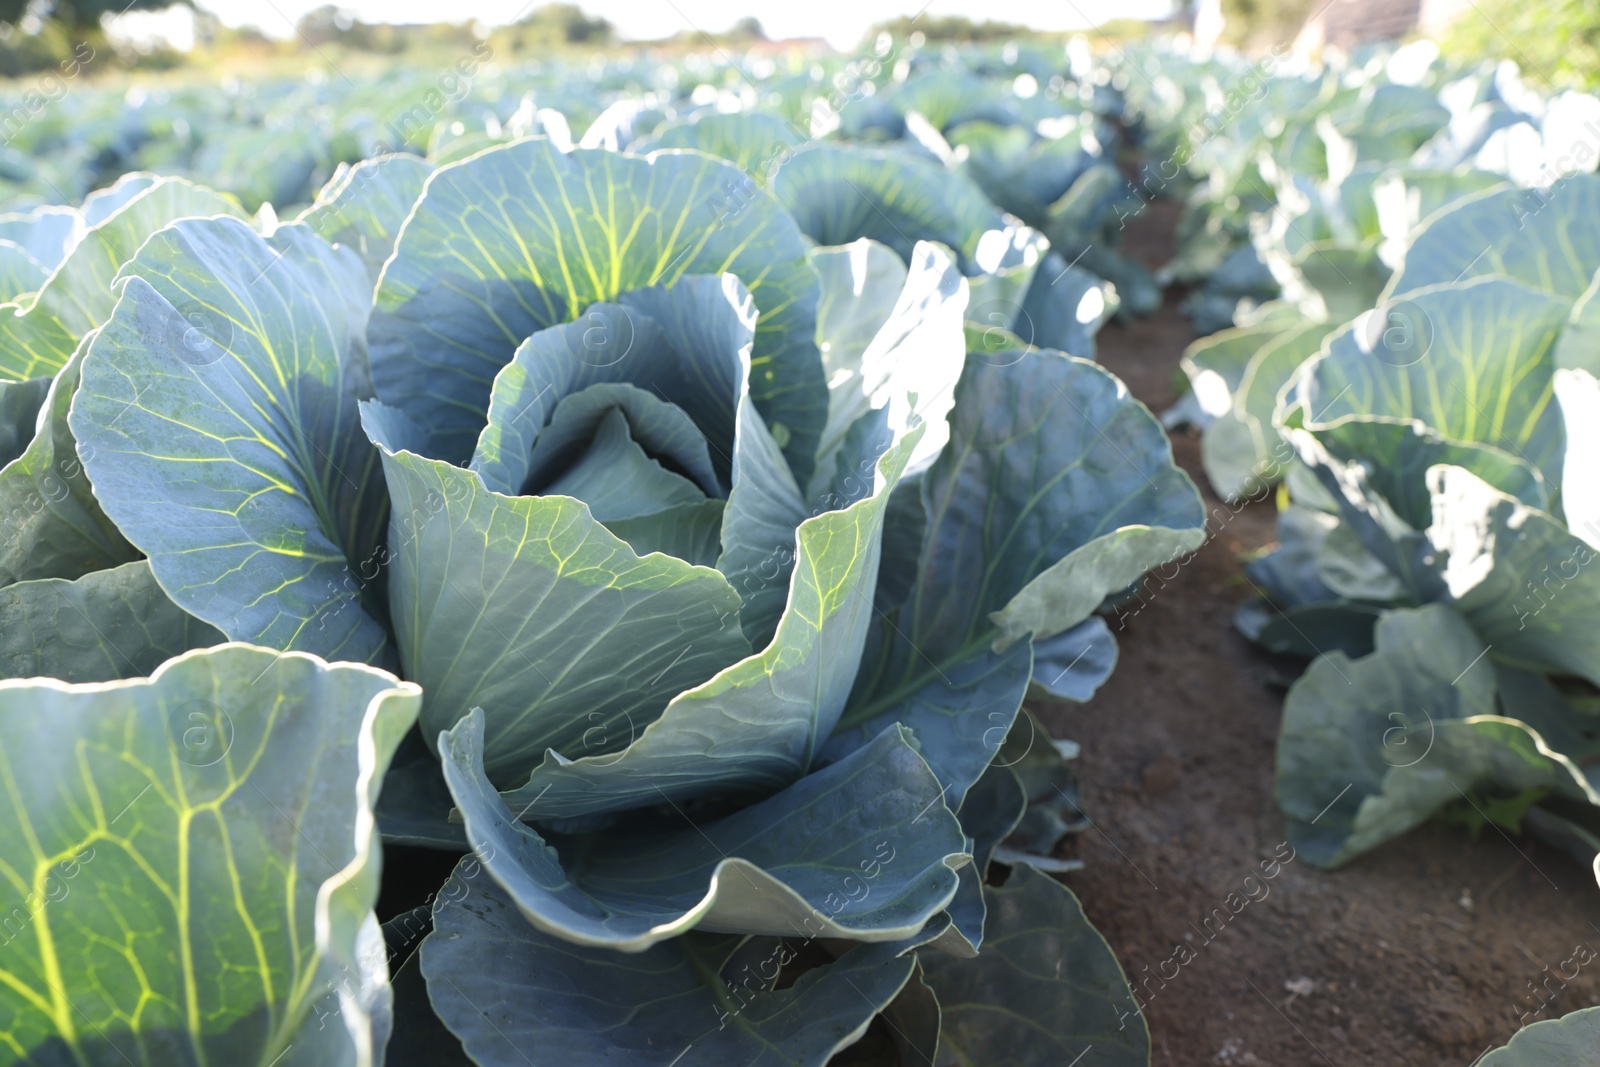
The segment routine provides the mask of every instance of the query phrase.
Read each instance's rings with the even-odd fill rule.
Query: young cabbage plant
[[[1290,631],[1329,650],[1289,692],[1279,750],[1279,796],[1300,847],[1317,862],[1338,864],[1467,797],[1486,797],[1503,822],[1530,825],[1591,859],[1600,843],[1597,798],[1584,770],[1600,755],[1600,733],[1591,724],[1600,680],[1600,586],[1593,564],[1600,547],[1600,518],[1589,472],[1600,458],[1594,427],[1600,404],[1593,349],[1583,340],[1600,245],[1578,221],[1593,210],[1600,179],[1581,177],[1564,183],[1543,213],[1523,217],[1526,193],[1509,187],[1472,198],[1435,219],[1416,238],[1384,304],[1330,337],[1322,353],[1303,367],[1278,421],[1316,477],[1283,516],[1279,550],[1249,568],[1276,606],[1247,605],[1240,625],[1270,645]]]

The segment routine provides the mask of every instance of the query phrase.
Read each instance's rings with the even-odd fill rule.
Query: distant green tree
[[[574,46],[598,47],[612,43],[615,37],[613,24],[601,17],[587,15],[579,5],[568,3],[549,3],[536,8],[513,24],[494,29],[490,39],[497,52],[539,51]]]
[[[1446,54],[1463,59],[1508,58],[1517,62],[1525,77],[1548,88],[1600,89],[1600,0],[1540,0],[1536,4],[1523,0],[1474,0],[1452,23],[1442,36],[1441,47]]]
[[[614,28],[609,21],[601,17],[590,17],[575,3],[550,3],[537,8],[518,21],[518,26],[548,27],[558,39],[568,44],[594,44],[608,42],[613,36]]]
[[[296,23],[297,37],[313,45],[336,43],[352,49],[368,49],[373,45],[371,27],[355,18],[352,13],[333,4],[326,4],[310,11]]]
[[[759,19],[753,16],[746,16],[736,21],[731,28],[728,35],[730,38],[756,41],[767,40],[767,36]]]
[[[985,41],[1023,36],[1038,36],[1037,32],[1024,25],[986,20],[980,22],[961,16],[903,16],[875,25],[869,32],[869,39],[881,32],[887,32],[894,37],[903,39],[920,32],[927,41]]]

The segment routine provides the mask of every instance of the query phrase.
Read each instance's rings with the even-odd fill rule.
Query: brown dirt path
[[[1231,628],[1230,613],[1250,592],[1241,580],[1238,555],[1272,540],[1273,506],[1270,500],[1213,525],[1211,542],[1120,632],[1121,664],[1089,705],[1051,704],[1037,709],[1054,734],[1081,742],[1086,808],[1096,824],[1071,845],[1088,867],[1066,878],[1137,984],[1145,987],[1156,1067],[1220,1064],[1463,1067],[1516,1030],[1519,1016],[1550,1000],[1540,1019],[1600,1001],[1600,959],[1564,984],[1556,973],[1581,944],[1600,952],[1600,897],[1589,869],[1529,838],[1506,839],[1490,827],[1475,841],[1462,827],[1431,824],[1332,873],[1292,861],[1215,935],[1200,926],[1286,837],[1272,795],[1273,758],[1282,691],[1270,683],[1291,667],[1257,651]],[[1173,402],[1178,357],[1193,335],[1171,296],[1159,314],[1128,327],[1112,324],[1100,336],[1101,362],[1157,413]],[[1154,267],[1167,257],[1178,205],[1160,203],[1130,225],[1128,249]],[[1197,438],[1181,432],[1173,440],[1178,461],[1196,479],[1210,507],[1219,506],[1200,472]]]

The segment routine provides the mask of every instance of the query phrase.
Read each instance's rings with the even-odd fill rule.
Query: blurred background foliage
[[[194,47],[181,53],[160,42],[131,43],[106,33],[106,18],[174,6],[169,0],[0,0],[0,78],[56,73],[77,76],[80,66],[92,80],[131,71],[159,73],[181,68],[222,76],[258,69],[265,75],[303,70],[313,48],[321,61],[336,60],[377,68],[398,58],[422,63],[450,56],[485,40],[499,59],[647,48],[669,55],[706,47],[739,48],[768,44],[760,20],[747,15],[722,32],[686,31],[658,41],[625,41],[611,22],[567,1],[536,6],[510,25],[489,27],[467,22],[402,25],[362,21],[334,3],[315,9],[298,20],[295,36],[280,40],[250,26],[228,27],[206,10],[205,0],[175,0],[194,10]],[[1437,37],[1445,55],[1467,63],[1510,56],[1531,83],[1548,89],[1600,87],[1600,0],[1393,0],[1399,4],[1456,4],[1462,13]],[[1086,33],[1091,46],[1102,49],[1151,34],[1191,28],[1202,5],[1217,4],[1223,17],[1221,42],[1250,49],[1295,39],[1308,19],[1328,7],[1324,0],[1174,0],[1171,16],[1159,22],[1117,17]],[[886,31],[896,38],[942,43],[1064,40],[1069,34],[1042,33],[1014,23],[926,13],[899,17],[874,26],[866,40]]]
[[[1471,0],[1478,17],[1454,20],[1441,43],[1445,52],[1467,59],[1509,56],[1518,63],[1528,81],[1549,88],[1576,88],[1586,90],[1600,89],[1600,0]]]

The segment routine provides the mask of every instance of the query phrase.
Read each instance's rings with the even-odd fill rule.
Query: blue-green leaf
[[[1053,697],[1082,703],[1088,701],[1114,670],[1118,657],[1118,646],[1104,619],[1094,616],[1056,636],[1033,642],[1033,679],[1035,685]]]
[[[566,1064],[614,1062],[640,1067],[823,1067],[834,1053],[860,1038],[875,1014],[891,1002],[912,973],[915,958],[898,943],[856,946],[836,961],[803,972],[793,984],[778,988],[775,981],[795,960],[796,950],[779,939],[691,933],[635,954],[571,944],[528,925],[497,885],[467,882],[458,871],[435,907],[435,930],[419,950],[433,1004],[478,1064],[488,1067],[527,1067],[532,1057]]]
[[[1562,449],[1562,422],[1553,400],[1553,346],[1567,319],[1568,303],[1505,278],[1481,278],[1461,284],[1411,292],[1402,300],[1386,304],[1329,337],[1321,356],[1303,368],[1292,403],[1303,410],[1309,430],[1351,416],[1422,424],[1450,441],[1493,446],[1521,457],[1555,486]]]
[[[983,885],[997,848],[1018,826],[1028,808],[1028,799],[1016,774],[997,759],[989,765],[962,801],[958,815],[962,830],[967,836],[973,861],[958,872],[960,884],[948,910],[956,930],[975,954],[981,948],[986,909]]]
[[[1125,588],[1153,566],[1198,546],[1204,537],[1202,504],[1192,482],[1173,464],[1169,442],[1155,419],[1113,377],[1091,363],[1048,351],[1012,352],[993,362],[970,358],[957,391],[949,444],[923,480],[923,499],[929,524],[914,586],[882,648],[865,666],[843,724],[848,728],[896,718],[914,708],[946,709],[944,729],[969,747],[956,766],[929,759],[957,804],[995,750],[972,752],[973,739],[996,727],[995,738],[1003,737],[1025,692],[1033,661],[1014,646],[1058,634],[1085,620],[1109,594]],[[981,702],[966,691],[976,684],[985,690]]]
[[[157,580],[180,607],[235,638],[350,660],[379,661],[390,653],[365,572],[377,550],[388,515],[377,453],[360,429],[357,401],[369,391],[363,337],[367,308],[365,271],[353,251],[333,249],[306,226],[287,224],[265,241],[236,219],[182,220],[150,239],[124,271],[122,299],[84,358],[82,381],[69,421],[99,501],[123,533],[149,557]]]
[[[361,257],[374,284],[393,249],[397,235],[435,167],[418,156],[401,153],[369,158],[351,167],[341,164],[340,169],[319,193],[315,202],[295,220],[308,225],[330,243],[349,246]]]
[[[7,630],[0,637],[0,678],[50,677],[76,683],[149,676],[165,661],[191,649],[207,647],[226,640],[218,630],[180,610],[155,581],[145,560],[92,572],[76,580],[48,579],[19,582],[0,589],[0,615],[8,620]]]
[[[861,357],[895,309],[909,273],[906,262],[889,247],[865,237],[849,244],[835,247],[822,246],[810,250],[809,259],[821,282],[817,338],[827,380],[831,384],[840,371],[849,373],[859,366]]]
[[[1418,531],[1426,528],[1432,520],[1432,500],[1425,477],[1429,468],[1442,464],[1467,468],[1486,481],[1532,507],[1547,510],[1550,505],[1544,477],[1527,460],[1494,445],[1452,441],[1417,421],[1394,421],[1381,417],[1345,416],[1334,422],[1317,428],[1314,435],[1332,457],[1346,464],[1361,463],[1367,486],[1385,500],[1399,518]]]
[[[770,644],[697,687],[678,694],[622,753],[586,756],[573,762],[552,754],[507,801],[517,809],[532,804],[530,818],[567,817],[655,804],[665,797],[677,802],[709,796],[765,793],[786,786],[807,772],[844,708],[863,653],[881,552],[881,528],[889,497],[918,444],[923,429],[919,425],[904,433],[878,461],[873,493],[847,507],[808,518],[796,531],[795,563],[787,603]]]
[[[1461,616],[1441,604],[1389,612],[1378,622],[1375,653],[1354,661],[1338,651],[1319,658],[1289,691],[1278,748],[1276,792],[1297,849],[1318,865],[1335,866],[1422,823],[1441,807],[1483,788],[1515,792],[1542,787],[1579,802],[1600,802],[1576,765],[1555,751],[1527,724],[1495,715],[1496,671],[1486,659],[1484,643]]]
[[[1595,570],[1597,531],[1585,531],[1588,540],[1564,529],[1552,516],[1503,493],[1465,468],[1442,466],[1430,470],[1425,481],[1433,497],[1433,523],[1426,531],[1443,585],[1443,599],[1464,616],[1498,659],[1535,670],[1575,675],[1600,685],[1600,576]]]
[[[1150,1041],[1147,1027],[1110,947],[1085,917],[1075,895],[1046,875],[1019,865],[1001,887],[984,888],[989,913],[983,948],[976,959],[962,960],[927,951],[919,954],[929,987],[938,998],[942,1023],[936,1067],[1061,1067],[1079,1060],[1121,1067],[1140,1067],[1149,1063]]]
[[[136,559],[139,554],[101,509],[93,494],[68,422],[69,406],[78,387],[83,354],[97,334],[91,330],[62,370],[50,381],[37,419],[21,454],[0,469],[0,513],[6,516],[9,534],[0,544],[0,588],[16,581],[52,578],[71,579]]]
[[[658,430],[661,437],[677,437],[704,444],[681,411],[629,386],[597,386],[568,398],[558,407],[541,445],[562,434],[580,445],[586,439],[583,452],[542,485],[544,495],[566,495],[585,502],[594,517],[603,522],[637,518],[679,506],[705,501],[705,493],[694,482],[669,470],[647,454],[635,435],[648,439]],[[639,402],[633,424],[619,402],[625,398]]]
[[[770,188],[806,235],[822,246],[839,246],[867,237],[888,246],[909,263],[917,241],[935,241],[956,252],[962,271],[970,277],[993,267],[979,251],[1004,240],[1005,218],[974,183],[957,173],[904,153],[828,143],[813,143],[789,155],[770,182]]]
[[[110,186],[92,192],[85,198],[81,207],[84,223],[88,227],[96,226],[140,193],[162,179],[154,173],[136,171],[122,175]]]
[[[889,314],[859,356],[851,360],[845,352],[830,352],[829,411],[818,453],[811,499],[825,495],[819,488],[828,480],[851,475],[860,483],[868,477],[876,455],[866,458],[857,450],[842,450],[846,434],[868,411],[886,409],[892,422],[903,423],[911,409],[929,425],[910,463],[917,467],[938,454],[949,438],[948,415],[955,402],[955,388],[965,361],[965,340],[962,324],[967,302],[967,285],[947,255],[932,244],[920,243],[914,248],[906,280]],[[824,501],[825,506],[838,507],[839,503]]]
[[[948,904],[956,888],[956,870],[970,860],[957,819],[939,803],[941,789],[903,729],[894,726],[850,756],[739,812],[714,819],[693,819],[675,805],[657,819],[639,819],[592,836],[545,839],[518,820],[483,774],[483,717],[476,711],[438,740],[446,779],[464,819],[474,853],[529,921],[542,930],[578,944],[638,951],[692,929],[798,937],[821,936],[884,942],[912,936]]]
[[[20,381],[0,381],[0,470],[21,456],[34,438],[40,412],[52,382],[50,376]]]
[[[31,255],[23,246],[11,241],[0,239],[0,301],[21,303],[24,297],[37,292],[44,284],[50,273],[48,269]]]
[[[1510,278],[1572,302],[1584,292],[1600,263],[1600,245],[1586,223],[1600,212],[1600,175],[1573,173],[1542,189],[1503,185],[1460,200],[1432,216],[1412,238],[1403,265],[1384,293],[1385,300],[1399,299],[1426,287],[1492,275]]]
[[[82,213],[69,206],[45,205],[26,212],[10,212],[0,215],[0,239],[8,240],[20,246],[49,272],[53,272],[83,237],[88,225]]]
[[[776,115],[758,112],[721,113],[711,112],[664,123],[648,136],[629,146],[630,151],[641,154],[663,149],[695,149],[728,161],[750,176],[758,184],[765,184],[775,167],[806,140],[789,122]],[[735,192],[740,186],[730,185],[726,191]]]
[[[17,902],[1,957],[0,1031],[11,1058],[38,1063],[245,1064],[266,1067],[292,1052],[297,1062],[366,1067],[379,1063],[389,1028],[387,974],[373,905],[378,895],[378,852],[372,810],[385,765],[416,715],[421,691],[375,669],[231,644],[170,660],[150,678],[77,687],[54,681],[0,682],[0,777],[0,832],[6,842],[0,876]]]
[[[1518,1031],[1507,1044],[1492,1051],[1479,1062],[1479,1067],[1600,1067],[1600,1007],[1578,1009],[1559,1018],[1536,1022]]]
[[[389,544],[389,597],[403,671],[430,694],[422,721],[428,737],[449,728],[475,707],[484,709],[488,774],[502,788],[520,786],[538,760],[551,751],[566,759],[619,749],[658,717],[671,698],[742,658],[750,649],[738,627],[739,598],[722,574],[667,555],[640,556],[593,517],[585,505],[569,497],[511,497],[490,491],[474,473],[396,447],[391,408],[364,404],[365,425],[381,447],[392,504]]]
[[[9,315],[0,314],[0,377],[26,378],[53,374],[64,366],[83,336],[109,318],[118,297],[111,284],[122,267],[151,235],[178,218],[239,213],[236,201],[180,178],[162,178],[140,192],[82,237],[32,300]]]
[[[679,410],[703,440],[685,441],[682,431],[663,432],[650,447],[672,458],[709,493],[719,493],[729,482],[735,448],[737,410],[750,373],[749,354],[757,322],[749,292],[733,277],[690,276],[671,286],[632,291],[615,303],[592,304],[577,321],[543,329],[529,337],[496,376],[471,466],[491,489],[508,494],[521,494],[538,474],[536,458],[547,457],[555,442],[539,446],[558,404],[598,385],[628,385]],[[644,404],[629,400],[635,423],[644,413]],[[557,431],[557,442],[568,439]]]
[[[671,284],[686,274],[736,274],[749,288],[762,315],[756,329],[751,395],[781,441],[796,474],[805,477],[825,413],[825,388],[814,342],[817,285],[796,226],[764,190],[732,197],[721,190],[727,180],[746,186],[750,180],[735,167],[696,153],[662,152],[647,158],[596,150],[562,153],[546,140],[530,139],[487,151],[434,172],[403,230],[378,288],[371,330],[374,377],[379,399],[408,413],[428,433],[430,454],[455,463],[466,459],[481,428],[495,375],[527,337],[541,329],[578,318],[589,306],[640,288]]]

